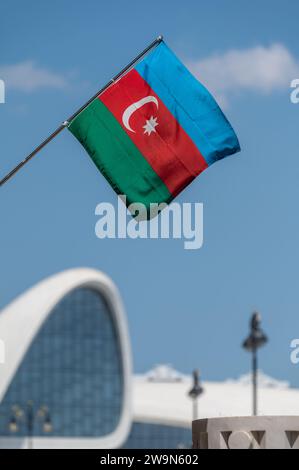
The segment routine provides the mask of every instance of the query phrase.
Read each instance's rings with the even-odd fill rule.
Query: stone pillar
[[[299,416],[253,416],[251,417],[237,417],[201,419],[193,421],[192,426],[193,449],[299,449]]]

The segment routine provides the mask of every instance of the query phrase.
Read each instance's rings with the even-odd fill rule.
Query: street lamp
[[[34,423],[36,418],[40,419],[43,424],[43,432],[48,433],[52,432],[53,428],[49,411],[46,406],[41,406],[35,413],[34,407],[32,401],[28,401],[24,409],[18,405],[13,405],[11,412],[11,416],[9,424],[9,428],[10,432],[15,433],[19,431],[20,423],[25,422],[26,429],[28,438],[28,449],[33,449],[33,439]]]
[[[189,397],[192,399],[193,403],[193,420],[196,420],[198,417],[198,397],[202,394],[204,390],[201,385],[200,382],[200,373],[198,369],[197,369],[193,371],[193,385],[191,389],[188,393]]]
[[[242,345],[244,349],[252,353],[252,375],[253,397],[253,414],[254,416],[258,414],[257,401],[257,372],[258,368],[257,355],[257,350],[261,347],[267,343],[268,339],[264,333],[260,326],[261,321],[261,317],[259,313],[255,312],[252,315],[250,322],[250,333],[248,337],[244,341]]]

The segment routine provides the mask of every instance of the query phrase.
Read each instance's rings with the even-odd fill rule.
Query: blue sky
[[[181,240],[100,240],[95,237],[95,206],[103,200],[116,204],[116,196],[71,134],[64,132],[10,182],[1,188],[0,207],[1,220],[0,241],[0,307],[41,279],[64,269],[80,266],[90,266],[107,272],[118,285],[124,300],[129,321],[136,371],[144,371],[156,363],[170,363],[186,373],[199,366],[203,379],[223,379],[247,372],[250,364],[248,355],[239,346],[247,333],[249,316],[253,309],[260,310],[270,342],[260,353],[262,370],[275,377],[288,380],[295,386],[299,386],[299,367],[290,363],[290,341],[299,336],[299,266],[298,233],[299,172],[297,132],[299,107],[290,103],[289,81],[299,77],[298,24],[299,5],[292,1],[182,1],[121,2],[80,1],[23,2],[11,0],[1,2],[0,56],[0,78],[5,78],[7,87],[6,103],[0,105],[0,174],[5,173],[160,33],[178,56],[195,71],[223,104],[240,140],[242,152],[211,167],[179,196],[178,202],[204,202],[204,246],[198,251],[185,251]]]

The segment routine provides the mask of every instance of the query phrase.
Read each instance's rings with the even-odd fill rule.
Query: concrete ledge
[[[299,416],[255,416],[253,417],[237,417],[202,419],[193,421],[192,426],[193,449],[299,449]]]

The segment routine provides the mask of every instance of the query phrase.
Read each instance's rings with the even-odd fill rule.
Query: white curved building
[[[108,277],[102,273],[91,269],[74,269],[60,273],[41,282],[14,301],[0,313],[0,338],[5,349],[5,361],[0,366],[0,447],[26,447],[27,426],[25,413],[28,401],[34,403],[34,413],[46,407],[51,418],[54,431],[45,436],[41,422],[34,415],[33,443],[35,448],[43,447],[52,448],[111,448],[121,446],[127,437],[131,423],[131,352],[127,324],[121,300],[116,287]],[[9,431],[9,423],[11,419],[20,421],[14,438]],[[14,416],[17,409],[24,414],[23,419]]]
[[[175,371],[168,365],[158,365],[145,374],[135,375],[133,383],[133,427],[125,447],[173,448],[191,446],[191,426],[193,407],[188,393],[192,387],[192,377]],[[238,416],[250,416],[252,412],[252,393],[251,374],[241,376],[238,380],[229,380],[221,382],[207,381],[203,382],[204,393],[198,398],[198,418],[204,418]],[[299,415],[299,390],[290,387],[288,382],[275,380],[259,371],[258,376],[259,389],[258,393],[259,415]]]
[[[158,366],[146,374],[132,375],[130,342],[124,310],[116,287],[106,275],[92,269],[72,269],[48,278],[26,292],[0,312],[0,448],[24,448],[30,444],[35,448],[171,448],[191,446],[192,403],[188,395],[192,382],[191,377],[180,373],[166,365]],[[243,376],[239,380],[222,382],[203,382],[204,392],[198,401],[198,417],[241,416],[251,415],[251,384],[249,376]],[[259,414],[278,415],[299,415],[299,390],[290,388],[287,382],[280,382],[259,373]],[[43,411],[51,421],[51,429],[45,429]],[[26,416],[30,409],[32,426],[29,432]]]
[[[192,386],[192,378],[186,375],[177,373],[169,365],[156,366],[150,373],[135,376],[133,388],[133,411],[134,419],[157,422],[170,423],[188,427],[192,419],[192,403],[189,397],[188,393]],[[236,380],[227,380],[223,382],[203,381],[204,393],[198,398],[198,418],[206,418],[226,416],[250,416],[252,411],[252,395],[251,374],[242,376]],[[259,415],[299,415],[299,390],[290,387],[288,382],[275,380],[260,372],[258,376],[259,390]]]

